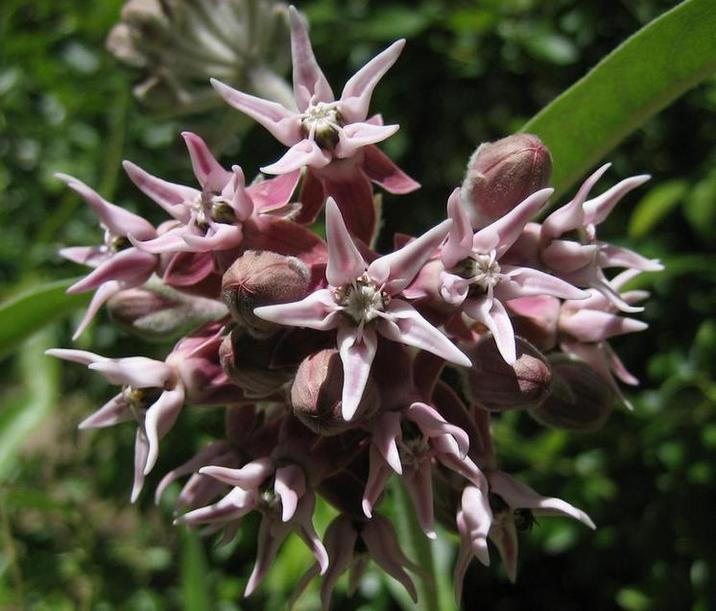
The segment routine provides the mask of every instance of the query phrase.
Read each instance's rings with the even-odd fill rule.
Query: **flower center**
[[[311,103],[304,113],[300,116],[301,126],[306,136],[314,140],[321,148],[333,150],[338,142],[339,138],[339,132],[343,124],[343,120],[338,108],[338,102],[327,103],[323,102],[319,102],[315,104]]]
[[[228,224],[232,224],[236,222],[236,218],[235,211],[227,200],[221,196],[208,196],[202,195],[193,205],[196,215],[196,225],[205,232],[209,228],[210,222]]]
[[[406,470],[417,469],[425,458],[429,449],[428,439],[414,422],[404,419],[401,423],[401,438],[398,447],[401,463]]]
[[[122,397],[127,407],[138,422],[143,422],[144,411],[158,399],[162,392],[162,389],[156,388],[138,388],[127,385],[122,388]]]
[[[335,290],[336,297],[344,312],[356,325],[362,326],[373,320],[383,312],[390,299],[379,287],[364,274],[351,284],[345,285]]]
[[[499,283],[501,276],[501,269],[495,258],[495,251],[488,253],[474,253],[469,257],[460,262],[457,266],[455,272],[458,275],[469,280],[472,286],[471,288],[480,289],[483,293],[493,288]]]

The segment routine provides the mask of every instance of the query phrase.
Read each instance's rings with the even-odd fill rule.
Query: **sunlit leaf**
[[[553,101],[522,127],[523,131],[537,134],[549,147],[554,158],[553,184],[559,194],[565,191],[623,140],[676,98],[716,71],[716,14],[712,0],[686,0],[637,32],[600,62],[593,70]]]
[[[181,586],[182,608],[188,611],[199,609],[209,609],[213,607],[209,587],[207,562],[205,553],[198,535],[183,527],[181,536],[182,540],[181,565]]]

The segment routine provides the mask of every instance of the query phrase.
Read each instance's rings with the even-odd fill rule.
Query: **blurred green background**
[[[224,109],[197,116],[151,116],[130,93],[139,74],[120,65],[104,48],[104,39],[119,15],[121,1],[4,0],[0,11],[0,295],[5,305],[0,307],[0,609],[225,609],[281,608],[310,558],[299,542],[291,539],[262,588],[247,602],[240,598],[254,555],[257,520],[249,516],[237,542],[227,549],[171,526],[171,497],[156,508],[146,491],[136,506],[129,504],[134,427],[79,433],[75,425],[113,391],[77,366],[62,367],[42,354],[50,346],[68,346],[78,313],[67,314],[63,283],[39,290],[39,286],[83,273],[55,255],[61,245],[96,243],[101,234],[85,205],[52,176],[57,171],[70,173],[98,189],[106,197],[158,220],[158,208],[142,198],[118,168],[125,157],[170,180],[189,181],[190,165],[177,133],[190,127],[204,135],[227,121]],[[603,189],[629,174],[650,173],[653,181],[627,197],[603,227],[602,237],[662,259],[668,270],[642,281],[653,294],[643,316],[651,325],[648,331],[613,343],[643,384],[630,394],[636,411],[617,410],[602,432],[579,435],[540,428],[524,415],[511,412],[496,423],[495,434],[501,465],[545,494],[559,496],[588,511],[599,527],[595,533],[560,518],[542,520],[521,539],[518,583],[510,584],[496,559],[490,569],[472,563],[465,586],[465,609],[699,609],[716,609],[716,149],[716,80],[710,79],[651,120],[608,156],[614,165],[599,187]],[[590,1],[566,0],[397,1],[317,0],[295,3],[310,16],[315,51],[336,90],[358,66],[397,37],[407,37],[409,46],[377,90],[371,107],[402,128],[383,148],[424,186],[408,198],[385,197],[386,229],[379,244],[387,248],[393,231],[418,232],[441,218],[448,193],[460,183],[466,160],[477,144],[510,134],[627,37],[675,3],[663,0]],[[221,413],[186,411],[166,441],[149,485],[222,430]],[[76,346],[109,355],[164,354],[167,347],[145,344],[119,331],[102,315]],[[404,604],[394,587],[376,572],[367,576],[355,597],[344,599],[344,583],[334,597],[335,608],[389,610]],[[281,150],[259,126],[248,131],[249,147],[238,136],[224,143],[223,161],[241,163],[249,176]],[[438,562],[451,570],[451,545],[436,549]],[[38,331],[16,348],[21,324],[35,325]],[[298,604],[297,609],[316,609],[315,585]],[[318,522],[325,526],[329,513],[322,508]],[[35,321],[50,318],[57,321],[41,328]],[[11,302],[29,290],[34,296]]]

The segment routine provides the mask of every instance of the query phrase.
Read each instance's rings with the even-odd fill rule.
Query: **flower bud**
[[[470,158],[461,190],[461,202],[468,212],[474,228],[484,227],[507,213],[532,193],[547,186],[551,176],[552,164],[550,152],[537,136],[530,134],[515,134],[494,142],[481,144]]]
[[[223,340],[219,349],[219,358],[222,367],[232,382],[241,388],[247,397],[265,397],[277,391],[292,379],[294,368],[275,368],[271,366],[275,343],[273,339],[258,339],[250,335],[240,328],[235,328]]]
[[[542,354],[524,339],[516,337],[517,361],[512,365],[507,364],[499,351],[493,338],[489,337],[480,341],[470,353],[473,366],[468,372],[468,389],[476,405],[490,411],[501,411],[534,407],[544,400],[549,394],[552,381],[550,366]]]
[[[151,281],[141,287],[121,291],[108,300],[108,310],[112,320],[128,331],[145,339],[161,341],[181,336],[207,323],[219,320],[227,315],[226,307],[220,302],[211,299],[183,294],[167,286]]]
[[[541,424],[567,430],[588,432],[597,430],[605,424],[610,414],[614,400],[614,392],[600,375],[585,363],[560,356],[552,360],[552,369],[555,380],[551,393],[540,405],[529,411],[530,415]]]
[[[233,263],[223,276],[222,285],[222,297],[235,321],[246,328],[251,335],[261,338],[270,336],[280,329],[279,325],[261,319],[254,314],[254,309],[260,306],[298,301],[306,296],[309,280],[309,271],[299,259],[267,251],[247,251]]]
[[[325,435],[335,435],[354,427],[375,413],[380,404],[379,393],[373,379],[369,377],[362,398],[355,415],[349,423],[344,420],[341,411],[342,405],[341,401],[344,379],[342,363],[337,349],[325,349],[310,356],[303,360],[299,367],[291,389],[291,402],[295,416],[308,428],[318,434]]]

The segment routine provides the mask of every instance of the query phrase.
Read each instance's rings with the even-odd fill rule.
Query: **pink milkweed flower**
[[[239,404],[243,398],[239,390],[230,385],[215,356],[217,345],[199,335],[180,340],[164,362],[144,357],[108,358],[87,351],[67,349],[50,349],[45,354],[85,365],[90,369],[98,372],[111,383],[123,386],[122,390],[102,407],[80,423],[79,429],[103,428],[134,419],[138,425],[135,442],[135,467],[131,501],[135,502],[141,492],[145,476],[149,474],[157,462],[160,441],[174,425],[185,402],[197,404],[225,403],[229,399]]]
[[[344,370],[344,383],[342,397],[342,416],[346,421],[352,418],[361,400],[378,344],[378,334],[390,340],[426,350],[458,365],[470,366],[470,361],[448,338],[421,316],[413,306],[399,297],[443,240],[452,222],[445,221],[402,248],[367,264],[349,234],[335,201],[329,198],[326,204],[326,227],[328,254],[326,273],[327,287],[316,291],[300,301],[259,307],[254,310],[256,315],[269,321],[290,326],[306,327],[324,331],[336,329],[338,347]]]
[[[246,187],[244,173],[239,166],[233,166],[231,172],[224,169],[213,156],[202,139],[193,133],[183,131],[182,135],[188,148],[194,172],[201,190],[169,182],[154,176],[128,161],[123,162],[124,169],[135,185],[158,204],[175,219],[174,225],[157,237],[146,239],[130,234],[130,240],[140,249],[154,254],[183,252],[200,253],[228,250],[237,247],[243,240],[242,226],[253,214],[289,214],[293,209],[287,206],[299,178],[298,171]]]
[[[290,18],[294,92],[296,108],[291,108],[238,91],[212,78],[212,85],[228,103],[257,121],[289,149],[277,162],[262,168],[265,173],[282,174],[306,167],[312,170],[306,180],[317,178],[325,192],[336,199],[352,232],[368,243],[375,227],[375,211],[367,178],[377,182],[392,193],[407,193],[419,187],[417,183],[405,175],[374,145],[398,131],[398,125],[383,125],[379,117],[368,119],[368,108],[375,85],[400,56],[405,40],[397,41],[369,62],[346,83],[340,98],[336,100],[328,81],[316,61],[305,24],[295,8],[291,7],[289,13]],[[302,215],[301,222],[311,222],[324,198],[311,198],[312,202]],[[340,162],[357,157],[361,163],[345,168]]]
[[[278,465],[271,457],[263,457],[252,461],[237,469],[218,466],[207,466],[199,469],[199,474],[209,476],[234,487],[227,495],[214,504],[191,511],[179,517],[174,523],[194,525],[206,522],[216,527],[226,526],[231,536],[235,533],[240,519],[252,510],[261,511],[263,515],[258,536],[257,559],[243,595],[250,596],[263,578],[274,560],[282,543],[291,532],[295,531],[305,542],[314,554],[322,575],[328,570],[328,555],[312,523],[313,512],[315,505],[315,493],[307,485],[306,475],[302,467],[295,464]],[[272,485],[266,482],[272,478]]]
[[[648,175],[634,176],[623,180],[597,197],[587,200],[590,190],[611,165],[606,163],[586,179],[572,200],[549,215],[542,224],[539,237],[541,259],[547,267],[564,279],[578,286],[595,288],[604,294],[622,311],[633,312],[642,310],[626,303],[610,285],[602,270],[611,267],[618,267],[644,271],[661,271],[664,267],[656,260],[648,259],[628,249],[612,245],[596,239],[596,227],[605,220],[616,205],[625,195],[648,180]],[[565,234],[577,231],[581,241],[565,239]]]
[[[328,554],[329,564],[322,581],[320,591],[321,603],[323,611],[330,609],[331,597],[337,581],[344,572],[349,571],[348,596],[354,593],[370,559],[374,560],[384,571],[403,585],[413,601],[417,603],[417,592],[414,584],[406,569],[416,572],[420,571],[419,567],[409,560],[400,548],[396,531],[392,523],[382,515],[376,514],[368,521],[354,521],[346,515],[341,515],[334,519],[328,527],[324,537],[325,546]],[[316,564],[307,570],[299,582],[289,604],[290,608],[313,578],[319,574],[320,565]]]
[[[503,302],[520,297],[546,294],[569,299],[585,298],[589,294],[552,275],[528,267],[500,264],[500,260],[519,237],[527,222],[540,210],[552,193],[553,189],[543,189],[531,195],[503,216],[474,234],[467,213],[460,203],[459,189],[455,189],[448,202],[448,215],[453,221],[447,240],[441,251],[441,259],[446,271],[442,272],[440,292],[445,301],[460,308],[469,317],[484,324],[492,333],[502,356],[509,365],[516,362],[516,351],[513,327]]]
[[[60,250],[60,255],[74,262],[95,268],[92,272],[71,286],[66,292],[73,294],[96,290],[87,310],[72,338],[76,340],[89,324],[101,306],[114,295],[123,290],[140,286],[146,282],[154,272],[159,262],[158,257],[133,247],[128,236],[135,235],[140,239],[146,240],[153,239],[157,234],[155,228],[143,218],[109,202],[92,189],[74,177],[59,173],[55,176],[62,180],[71,188],[84,198],[92,208],[105,231],[103,244],[98,246],[65,248]]]
[[[560,347],[565,353],[570,354],[584,361],[606,380],[624,405],[631,410],[632,406],[623,394],[615,380],[615,376],[623,383],[633,386],[638,384],[638,380],[626,368],[619,357],[606,340],[612,337],[645,330],[649,325],[645,322],[619,315],[618,307],[610,297],[595,289],[590,289],[591,296],[587,299],[578,301],[566,301],[561,305],[558,326],[561,337]],[[630,306],[648,297],[648,292],[639,290],[621,291],[625,284],[639,274],[638,270],[628,269],[618,275],[608,283],[610,290],[619,296],[620,300]]]

